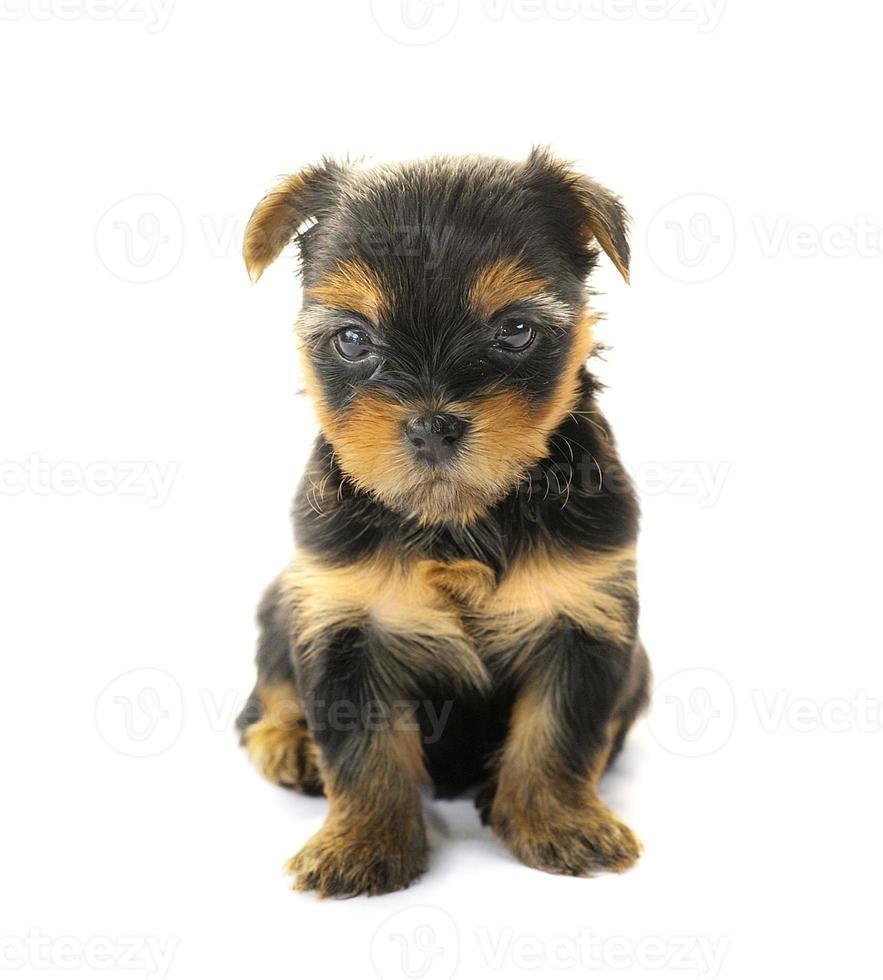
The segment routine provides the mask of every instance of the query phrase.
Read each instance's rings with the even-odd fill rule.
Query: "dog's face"
[[[468,521],[512,489],[531,467],[545,456],[554,431],[573,408],[580,389],[584,363],[592,348],[592,318],[585,307],[584,282],[601,246],[627,278],[626,213],[612,194],[538,150],[523,164],[476,157],[429,161],[370,169],[325,164],[287,178],[258,205],[247,228],[244,253],[249,272],[255,280],[293,237],[301,248],[305,302],[297,325],[308,388],[315,402],[320,424],[341,468],[355,484],[395,509],[427,522]]]

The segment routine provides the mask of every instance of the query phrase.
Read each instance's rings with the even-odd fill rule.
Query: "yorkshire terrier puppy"
[[[326,895],[378,894],[406,887],[428,866],[420,786],[430,782],[440,796],[453,796],[475,785],[481,815],[518,859],[535,868],[573,876],[625,870],[640,856],[640,842],[598,796],[598,783],[648,699],[649,665],[639,637],[635,558],[639,508],[596,400],[599,385],[585,364],[596,348],[585,283],[602,250],[628,280],[627,215],[616,196],[539,149],[521,163],[482,157],[436,158],[393,166],[364,167],[328,161],[283,179],[257,206],[247,226],[243,257],[254,281],[293,239],[299,246],[305,297],[296,330],[308,390],[321,430],[293,507],[296,551],[260,603],[256,686],[239,721],[244,745],[260,772],[277,784],[328,797],[325,825],[287,865],[296,887]]]

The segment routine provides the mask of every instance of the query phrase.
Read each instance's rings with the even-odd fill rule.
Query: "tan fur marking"
[[[289,242],[306,216],[297,209],[306,187],[306,183],[303,174],[293,174],[285,178],[258,203],[248,222],[243,245],[243,256],[251,282],[256,282]]]
[[[333,630],[348,626],[369,625],[381,636],[391,655],[400,661],[430,665],[457,683],[469,683],[484,689],[490,678],[472,643],[465,634],[459,612],[446,593],[433,578],[437,571],[435,562],[404,563],[379,555],[365,561],[345,566],[327,565],[305,552],[298,552],[280,579],[282,594],[297,613],[300,624],[299,641],[307,658]]]
[[[356,485],[397,509],[414,515],[427,524],[448,520],[467,524],[515,486],[531,466],[547,455],[550,436],[578,402],[582,366],[594,347],[592,330],[596,317],[586,312],[574,328],[572,346],[558,386],[541,406],[531,404],[516,392],[502,392],[475,402],[453,403],[436,407],[462,416],[471,422],[460,457],[444,474],[427,475],[425,468],[415,467],[402,433],[406,421],[426,408],[401,405],[373,394],[362,394],[344,414],[334,413],[326,404],[308,356],[301,357],[307,390],[314,402],[320,426],[334,448],[339,465]],[[504,441],[498,437],[502,428],[508,433]]]
[[[421,572],[428,584],[449,594],[457,601],[469,606],[474,606],[487,599],[493,590],[495,584],[493,571],[486,565],[475,560],[460,560],[452,562],[430,561],[421,564]]]
[[[405,887],[426,869],[427,844],[418,787],[426,778],[419,731],[391,727],[372,734],[361,764],[362,776],[356,785],[342,789],[336,786],[334,772],[323,770],[328,788],[329,810],[324,825],[286,865],[285,871],[294,877],[294,889],[317,890],[321,896],[337,895],[378,894]]]
[[[488,653],[512,656],[517,664],[531,654],[555,620],[565,617],[594,634],[627,645],[633,642],[631,613],[627,599],[635,590],[634,572],[635,552],[633,544],[612,552],[598,553],[582,558],[559,555],[537,554],[518,563],[506,575],[495,592],[476,610],[475,619],[483,647]]]
[[[512,852],[528,865],[556,873],[588,876],[601,871],[621,872],[632,866],[641,855],[641,843],[634,834],[597,796],[596,786],[610,753],[615,730],[612,725],[608,729],[608,743],[590,764],[584,779],[577,780],[557,761],[553,742],[558,720],[548,699],[529,687],[521,695],[514,708],[509,735],[501,757],[497,785],[490,811],[490,823]]]
[[[439,669],[483,688],[489,679],[472,637],[477,638],[482,655],[510,657],[516,667],[529,657],[557,619],[566,618],[598,636],[627,646],[634,640],[629,598],[635,593],[635,548],[631,544],[617,550],[578,557],[539,553],[518,562],[495,587],[492,569],[476,561],[443,562],[428,560],[401,561],[382,555],[345,566],[328,565],[306,552],[297,553],[280,579],[281,592],[300,621],[299,639],[306,657],[334,630],[350,626],[371,626],[384,637],[392,654],[404,662],[438,662]],[[471,632],[464,629],[464,616]]]
[[[516,258],[509,258],[491,263],[478,274],[470,290],[470,304],[481,316],[489,317],[512,303],[529,298],[544,289],[549,283],[548,279],[540,276]]]
[[[630,283],[630,275],[622,254],[617,246],[614,233],[610,223],[609,205],[604,206],[606,199],[616,199],[607,190],[586,176],[573,171],[567,171],[564,176],[574,189],[583,205],[586,217],[586,232],[589,239],[593,237],[612,261],[626,283]]]
[[[260,773],[273,783],[314,793],[321,792],[318,755],[315,744],[309,732],[301,703],[293,686],[288,683],[260,688],[259,693],[263,716],[244,731],[243,738],[247,753]]]
[[[293,728],[303,721],[305,716],[300,700],[293,685],[289,683],[280,683],[261,687],[258,692],[262,709],[262,719],[280,728]]]
[[[553,741],[557,723],[548,699],[543,697],[535,690],[527,688],[518,699],[513,709],[510,725],[510,733],[502,756],[500,790],[504,796],[522,786],[526,778],[532,778],[542,773],[553,759]]]
[[[368,267],[358,260],[351,259],[340,262],[334,272],[326,276],[323,280],[306,291],[308,296],[326,305],[343,309],[348,309],[361,314],[375,324],[379,323],[389,307],[389,300],[376,276]]]
[[[534,689],[526,688],[514,706],[508,738],[501,757],[500,777],[496,796],[501,800],[510,797],[514,800],[523,798],[526,782],[531,786],[529,792],[532,798],[539,792],[538,803],[554,801],[557,807],[564,790],[559,787],[563,780],[555,761],[554,739],[559,721],[549,700]],[[606,744],[591,762],[586,773],[586,785],[580,794],[591,797],[597,784],[604,772],[621,722],[617,718],[608,725]]]

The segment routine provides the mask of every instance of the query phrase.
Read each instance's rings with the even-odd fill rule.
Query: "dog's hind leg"
[[[296,687],[291,655],[293,628],[290,613],[280,595],[278,580],[274,581],[264,594],[257,615],[260,632],[256,654],[257,682],[237,720],[242,742],[256,767],[271,782],[312,795],[322,794],[323,787],[318,765],[318,755]]]
[[[650,690],[652,683],[652,674],[648,656],[641,640],[637,638],[631,668],[631,675],[628,687],[628,694],[617,711],[615,734],[604,767],[604,772],[612,766],[621,751],[627,735],[636,719],[646,710],[650,700]]]

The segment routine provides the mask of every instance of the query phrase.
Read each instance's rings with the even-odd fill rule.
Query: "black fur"
[[[581,306],[584,279],[597,259],[597,248],[586,244],[583,203],[566,171],[539,150],[523,165],[482,158],[434,159],[394,170],[353,191],[344,171],[334,168],[323,175],[319,221],[299,237],[307,308],[310,288],[345,260],[365,261],[395,302],[376,342],[383,359],[379,369],[349,365],[337,356],[327,339],[343,325],[359,317],[346,310],[327,318],[327,329],[311,339],[309,350],[326,397],[333,408],[341,411],[359,391],[376,390],[398,398],[468,399],[503,379],[539,402],[553,389],[569,346],[568,332],[549,328],[538,337],[538,350],[523,358],[493,349],[494,323],[483,322],[468,306],[466,290],[478,270],[501,257],[518,256],[539,276],[548,279],[556,297],[573,307]],[[626,214],[612,195],[603,197],[619,228],[624,228]],[[501,312],[501,317],[532,312],[528,302]],[[619,244],[628,263],[628,248],[623,236]]]

